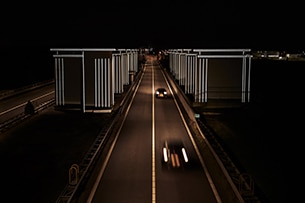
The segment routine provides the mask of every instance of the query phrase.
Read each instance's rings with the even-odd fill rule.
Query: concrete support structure
[[[248,53],[252,50],[246,49],[179,49],[175,50],[169,50],[169,68],[172,75],[180,86],[183,87],[185,93],[194,96],[194,102],[206,103],[210,100],[240,100],[241,103],[245,103],[250,101],[250,83],[251,61],[251,55]]]
[[[53,56],[54,57],[55,79],[55,89],[56,105],[58,108],[69,109],[80,109],[84,112],[111,112],[114,104],[114,93],[122,93],[124,90],[123,86],[130,83],[129,74],[135,74],[138,70],[138,65],[137,50],[98,49],[63,49],[50,49],[56,52]]]

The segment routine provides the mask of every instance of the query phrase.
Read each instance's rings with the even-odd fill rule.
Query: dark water
[[[260,188],[265,192],[269,202],[276,203],[295,202],[303,197],[298,185],[304,177],[302,163],[303,158],[302,155],[304,147],[302,140],[303,128],[304,124],[303,120],[304,110],[303,98],[304,76],[303,72],[305,65],[304,61],[255,60],[254,60],[253,59],[251,77],[251,106],[253,107],[249,113],[247,119],[253,119],[248,124],[253,126],[248,126],[251,131],[247,130],[247,126],[241,126],[235,131],[243,130],[244,136],[249,138],[243,140],[253,146],[253,152],[257,156],[252,156],[253,160],[248,158],[247,163],[250,169],[250,174],[257,174],[255,181],[261,183]],[[247,157],[247,153],[240,156]],[[241,147],[246,150],[247,146]]]

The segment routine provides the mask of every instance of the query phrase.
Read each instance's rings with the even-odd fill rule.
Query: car
[[[189,160],[186,149],[182,141],[180,140],[172,140],[168,141],[169,140],[165,141],[163,146],[162,149],[162,162],[164,166],[165,166],[169,169],[184,169],[188,164]]]
[[[167,90],[165,88],[159,87],[161,88],[157,88],[155,92],[155,96],[158,98],[166,98],[168,95]]]

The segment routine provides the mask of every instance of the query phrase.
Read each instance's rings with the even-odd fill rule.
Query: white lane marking
[[[20,104],[16,106],[14,106],[14,107],[2,112],[0,112],[0,116],[5,114],[9,112],[24,106],[28,103],[26,102],[21,104]],[[47,96],[54,93],[54,91],[52,91],[48,93],[36,98],[30,100],[32,101],[37,100],[39,99]]]
[[[154,68],[152,68],[152,203],[156,203],[156,179],[155,162],[155,112],[154,105],[155,107],[154,100],[155,102],[154,97]]]
[[[174,102],[179,112],[181,118],[183,122],[189,137],[193,145],[197,155],[200,161],[203,168],[204,168],[204,172],[208,180],[215,197],[217,202],[220,203],[222,203],[222,201],[214,183],[208,170],[205,164],[197,146],[194,140],[186,122],[184,118],[180,108],[177,102],[175,95],[174,95],[172,90],[166,77],[162,71],[163,76],[171,93],[173,96]]]
[[[134,92],[130,103],[129,104],[125,114],[122,122],[114,140],[111,146],[110,150],[109,150],[101,169],[90,193],[86,202],[87,203],[91,203],[96,192],[107,165],[113,150],[116,143],[121,130],[126,119],[129,111],[133,102],[135,96],[137,92],[141,82],[143,78],[144,73],[143,73],[137,86]],[[146,69],[145,66],[143,72],[145,72]]]

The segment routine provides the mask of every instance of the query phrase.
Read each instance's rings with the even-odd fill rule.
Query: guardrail
[[[200,152],[203,157],[215,157],[211,162],[211,158],[205,159],[210,163],[207,165],[215,166],[219,166],[216,170],[214,167],[212,171],[210,168],[210,173],[211,173],[215,181],[222,184],[218,184],[218,190],[222,190],[220,192],[228,202],[238,202],[242,203],[249,202],[253,203],[256,202],[260,202],[253,192],[253,187],[251,177],[246,174],[241,174],[235,165],[229,157],[225,152],[219,143],[213,138],[213,134],[208,129],[201,121],[195,118],[195,114],[191,104],[189,100],[170,74],[160,65],[164,75],[167,79],[171,87],[174,91],[175,96],[177,96],[179,105],[181,105],[181,108],[184,112],[184,114],[188,120],[188,124],[190,128],[193,132],[193,136],[197,143],[200,149]],[[223,180],[227,180],[226,185]],[[208,135],[210,139],[206,139]],[[204,129],[204,133],[202,132]]]
[[[73,164],[70,169],[74,169],[76,165],[78,173],[77,176],[77,181],[72,181],[67,183],[67,184],[57,199],[55,203],[68,203],[72,202],[75,197],[78,190],[81,186],[86,184],[95,165],[100,153],[111,135],[115,134],[118,129],[115,127],[123,122],[120,122],[125,115],[133,93],[136,86],[140,78],[143,73],[141,69],[136,76],[135,80],[128,89],[126,93],[120,97],[124,98],[119,103],[115,104],[116,108],[112,111],[113,115],[112,119],[109,119],[109,123],[105,125],[105,128],[101,130],[97,137],[88,151],[82,162],[78,165]]]
[[[32,84],[15,89],[9,90],[4,90],[0,91],[0,100],[17,95],[18,94],[24,93],[44,86],[49,85],[54,83],[54,79],[49,79],[51,80],[48,80]]]
[[[24,120],[33,115],[29,114],[27,114],[23,111],[20,111],[23,112],[13,117],[8,120],[7,120],[0,124],[0,133],[2,133],[7,130]],[[54,105],[55,103],[55,99],[50,99],[52,100],[49,100],[39,104],[38,106],[34,107],[34,115],[39,112],[49,107]]]

